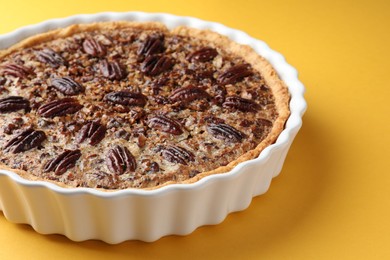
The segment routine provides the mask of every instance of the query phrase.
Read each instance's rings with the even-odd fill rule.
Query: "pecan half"
[[[109,62],[106,60],[102,60],[99,66],[100,71],[104,77],[109,79],[112,80],[121,80],[125,78],[127,74],[125,69],[123,67],[118,61]]]
[[[141,93],[126,91],[119,91],[117,92],[112,92],[108,94],[104,97],[104,100],[107,101],[117,104],[128,106],[138,106],[142,107],[146,105],[147,101],[147,98]]]
[[[11,96],[6,98],[0,99],[0,113],[7,113],[14,112],[19,110],[24,109],[25,111],[30,109],[30,106],[29,101],[19,96]]]
[[[156,129],[160,131],[176,135],[179,135],[183,133],[182,127],[181,127],[180,123],[166,116],[162,115],[158,115],[148,120],[148,126],[154,129]]]
[[[218,54],[217,50],[213,48],[209,47],[205,47],[193,52],[187,56],[187,58],[188,60],[193,62],[195,61],[202,62],[206,62],[211,60],[215,58]]]
[[[51,80],[51,86],[52,86],[62,93],[66,95],[76,95],[82,92],[83,92],[83,88],[80,84],[69,77],[63,77],[61,78],[55,78]]]
[[[49,64],[51,67],[56,68],[60,67],[62,65],[67,65],[67,63],[65,59],[59,54],[50,48],[47,48],[36,52],[37,59],[43,63]]]
[[[59,155],[55,158],[51,160],[44,166],[43,171],[45,172],[49,172],[54,171],[55,175],[61,175],[67,171],[69,169],[75,167],[76,164],[78,160],[81,156],[82,155],[80,150],[66,150],[66,151]]]
[[[239,110],[243,112],[255,112],[259,110],[261,108],[260,107],[255,101],[248,99],[243,98],[236,96],[228,96],[230,97],[226,97],[224,104],[223,102],[223,107],[230,109],[237,110]]]
[[[148,37],[147,38],[139,47],[137,51],[138,56],[139,55],[148,56],[154,54],[160,53],[164,51],[164,35],[160,34],[156,35],[152,35]]]
[[[174,60],[170,58],[165,56],[157,55],[149,55],[144,61],[141,65],[141,71],[150,76],[155,76],[160,74],[172,68],[174,64]]]
[[[46,138],[46,134],[42,131],[38,131],[31,128],[22,132],[15,137],[10,140],[4,147],[4,150],[7,152],[17,153],[24,152],[39,146]]]
[[[245,138],[245,135],[241,132],[235,128],[227,124],[221,123],[219,124],[212,124],[208,125],[207,129],[210,134],[216,138],[219,139],[226,141],[235,143],[240,142]]]
[[[96,40],[92,38],[88,38],[84,40],[83,45],[82,45],[85,52],[90,55],[96,57],[101,57],[105,56],[106,52],[106,51],[105,47]]]
[[[251,70],[249,65],[245,64],[239,64],[241,65],[236,65],[231,67],[223,72],[223,73],[219,75],[218,79],[217,79],[220,84],[225,85],[229,84],[233,84],[242,80],[246,77],[252,75],[253,73]]]
[[[41,116],[50,118],[58,116],[63,116],[69,114],[73,114],[80,110],[83,106],[79,104],[77,100],[70,98],[64,98],[47,103],[39,107],[38,112]]]
[[[2,69],[2,73],[5,75],[9,75],[15,77],[24,78],[31,74],[31,70],[25,66],[14,63],[12,63],[5,65]]]
[[[177,163],[185,165],[192,161],[195,161],[195,157],[194,154],[187,150],[181,147],[177,146],[168,146],[170,147],[165,147],[162,152],[162,155],[164,159],[168,161],[173,163]]]
[[[78,139],[78,143],[82,143],[83,142],[87,139],[89,139],[89,144],[91,145],[95,145],[99,143],[100,141],[104,139],[106,131],[106,127],[96,122],[89,122],[80,129]]]
[[[135,171],[135,170],[137,166],[135,158],[127,148],[117,145],[108,152],[106,161],[108,166],[109,170],[115,174],[122,175],[122,174]]]
[[[210,97],[208,93],[204,90],[201,88],[190,85],[188,86],[179,88],[173,91],[169,97],[172,101],[176,102],[180,101],[181,102],[190,102],[194,100],[208,98]]]

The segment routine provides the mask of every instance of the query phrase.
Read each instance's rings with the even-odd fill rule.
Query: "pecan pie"
[[[191,183],[211,174],[227,172],[240,162],[257,157],[263,149],[274,142],[282,130],[289,115],[289,95],[287,89],[269,63],[247,46],[237,44],[226,37],[211,31],[180,27],[170,30],[160,23],[107,22],[95,24],[76,25],[31,37],[5,50],[0,51],[0,168],[11,170],[28,179],[49,181],[65,187],[85,187],[113,190],[131,188],[151,189],[174,183]]]

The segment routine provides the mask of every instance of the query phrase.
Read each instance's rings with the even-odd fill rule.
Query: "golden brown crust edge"
[[[258,54],[250,47],[246,45],[242,45],[234,42],[227,37],[212,31],[196,29],[183,26],[180,26],[170,31],[175,34],[192,37],[211,42],[223,49],[242,58],[260,73],[265,80],[267,84],[271,89],[275,99],[275,103],[279,116],[275,121],[272,129],[269,135],[253,150],[249,151],[227,165],[218,168],[211,171],[200,173],[194,177],[185,181],[179,182],[170,181],[154,187],[148,188],[143,188],[143,190],[152,190],[173,184],[187,184],[194,183],[207,176],[215,174],[225,173],[230,171],[237,165],[242,162],[253,159],[259,156],[260,152],[270,145],[275,142],[277,138],[283,130],[286,122],[290,114],[289,105],[290,96],[286,85],[279,77],[271,64]],[[20,42],[5,50],[0,50],[0,59],[21,48],[27,48],[40,43],[50,41],[56,39],[70,36],[79,32],[90,31],[101,29],[118,29],[128,27],[138,28],[144,30],[161,30],[165,32],[169,32],[168,28],[163,24],[158,22],[138,22],[117,21],[113,22],[100,22],[88,24],[77,24],[64,28],[57,29],[30,37]],[[3,164],[0,164],[0,169],[11,171],[16,173],[25,179],[35,181],[40,179],[22,170],[12,169]],[[74,188],[73,186],[69,186],[62,183],[52,181],[44,180],[46,182],[50,182],[62,187],[69,188]],[[117,190],[108,190],[95,188],[98,190],[110,192]]]

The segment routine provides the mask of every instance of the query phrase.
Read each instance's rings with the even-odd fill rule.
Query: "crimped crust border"
[[[216,174],[227,173],[240,163],[246,161],[256,158],[265,148],[275,142],[278,137],[283,130],[286,122],[290,114],[289,106],[290,96],[288,89],[284,82],[280,79],[275,70],[270,63],[254,51],[250,46],[239,44],[220,34],[209,30],[204,30],[192,28],[185,26],[180,26],[170,30],[162,23],[158,22],[140,22],[118,21],[112,21],[108,22],[100,22],[85,24],[76,24],[63,28],[57,29],[36,35],[23,40],[4,50],[0,50],[0,59],[22,48],[28,48],[41,43],[50,41],[61,38],[68,37],[80,32],[108,29],[134,28],[144,30],[159,30],[168,33],[191,37],[211,42],[222,49],[240,57],[244,60],[260,73],[272,91],[279,116],[275,121],[269,135],[252,150],[247,152],[225,166],[220,167],[210,171],[199,173],[194,177],[181,182],[169,181],[155,187],[143,188],[133,188],[143,190],[154,190],[172,184],[187,184],[194,183],[207,176]],[[61,187],[68,188],[75,188],[75,187],[59,182],[39,178],[25,171],[11,168],[3,164],[0,164],[0,169],[16,173],[23,178],[32,181],[43,181],[53,183]],[[97,188],[92,189],[108,192],[113,192],[121,190],[115,189],[109,190]]]

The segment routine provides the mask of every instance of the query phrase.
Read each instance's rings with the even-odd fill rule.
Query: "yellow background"
[[[0,0],[0,33],[10,32],[16,28],[48,19],[82,13],[92,13],[106,11],[134,11],[163,12],[196,17],[206,20],[217,21],[231,27],[245,31],[254,37],[264,40],[274,49],[285,55],[287,61],[298,69],[302,81],[307,89],[308,110],[305,115],[303,127],[291,149],[281,175],[274,180],[268,193],[255,199],[246,211],[232,214],[220,225],[203,227],[186,237],[170,236],[151,244],[133,241],[111,246],[98,241],[75,243],[60,235],[39,235],[26,225],[10,224],[0,211],[0,259],[95,259],[170,258],[241,259],[390,259],[390,134],[390,1],[244,1],[210,0],[152,1],[84,0],[46,1]]]

